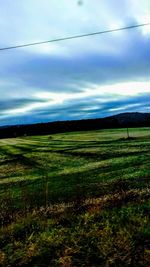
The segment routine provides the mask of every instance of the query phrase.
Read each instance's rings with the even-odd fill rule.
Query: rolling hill
[[[79,131],[93,130],[106,129],[114,128],[137,127],[150,127],[150,113],[142,113],[137,112],[133,113],[123,113],[103,118],[89,119],[80,120],[64,121],[58,121],[54,122],[42,123],[23,125],[18,125],[6,126],[0,127],[0,138],[5,138],[22,136],[29,135],[40,135],[58,133],[64,132]]]

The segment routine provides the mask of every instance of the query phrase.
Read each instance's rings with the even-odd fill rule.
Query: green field
[[[126,129],[117,129],[69,133],[57,134],[46,136],[34,136],[0,140],[0,222],[1,226],[0,235],[0,266],[58,266],[67,267],[84,266],[88,267],[101,266],[150,266],[150,226],[149,219],[150,203],[149,199],[150,193],[150,128],[129,129],[130,139],[126,138]]]

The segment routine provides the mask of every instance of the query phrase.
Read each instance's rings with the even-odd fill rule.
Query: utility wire
[[[17,45],[5,47],[0,48],[0,51],[15,49],[20,48],[32,46],[46,44],[46,43],[50,43],[64,41],[68,40],[81,38],[91,36],[103,34],[114,32],[126,30],[142,27],[146,26],[150,26],[150,22],[148,23],[140,24],[127,26],[125,27],[112,29],[101,31],[95,32],[84,34],[71,36],[65,37],[54,39],[49,40],[45,41],[37,42],[30,43]]]

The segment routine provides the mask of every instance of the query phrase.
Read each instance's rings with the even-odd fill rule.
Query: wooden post
[[[129,130],[127,126],[127,138],[128,140],[130,136],[129,135]]]

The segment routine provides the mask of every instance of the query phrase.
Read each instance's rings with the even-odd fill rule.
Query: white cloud
[[[125,26],[130,20],[134,20],[140,23],[148,20],[150,9],[148,0],[142,2],[137,0],[124,0],[120,2],[117,0],[108,1],[104,0],[100,1],[96,0],[94,2],[90,0],[86,0],[82,6],[77,5],[77,0],[43,0],[28,0],[24,1],[16,0],[15,3],[9,0],[4,1],[0,0],[1,9],[0,12],[0,22],[1,46],[6,45],[10,45],[22,43],[27,43],[53,39],[61,37],[97,31]],[[122,39],[125,33],[121,32],[118,32],[105,36],[85,38],[81,41],[71,41],[63,42],[50,45],[44,45],[24,49],[27,51],[37,52],[47,54],[67,54],[71,52],[74,53],[94,48],[100,51],[109,52],[111,50],[117,53],[121,48],[123,43]],[[143,32],[149,29],[146,27],[140,30]],[[114,46],[110,46],[110,41],[113,40]],[[124,8],[128,8],[128,10],[124,10]],[[118,38],[116,43],[116,37]],[[87,46],[87,41],[89,45]]]
[[[21,116],[40,109],[44,109],[48,107],[66,106],[71,102],[76,102],[95,97],[100,104],[105,103],[110,100],[119,100],[143,94],[150,93],[150,82],[144,73],[149,67],[147,58],[148,50],[144,53],[144,43],[148,46],[148,42],[143,41],[149,40],[150,28],[147,26],[136,30],[132,34],[128,31],[119,31],[105,35],[95,36],[74,40],[66,41],[59,43],[52,43],[10,51],[1,54],[0,79],[0,90],[1,100],[8,100],[29,98],[35,100],[18,107],[14,106],[4,110],[1,114],[8,117]],[[22,1],[0,0],[0,47],[24,43],[39,42],[41,41],[104,30],[121,27],[137,23],[146,23],[150,21],[150,0],[141,1],[137,0],[113,0],[109,1],[103,0],[84,0],[83,6],[78,5],[76,0],[30,0]],[[135,51],[135,64],[129,61],[130,57],[129,53],[133,53],[137,43],[141,58],[138,58],[138,50]],[[90,56],[89,66],[82,65],[82,61]],[[129,78],[130,65],[133,73],[133,68],[137,68],[137,72]],[[138,73],[143,70],[142,82],[136,82],[139,78]],[[66,62],[59,60],[63,57],[72,59]],[[121,82],[115,82],[117,74]],[[103,81],[105,82],[109,81],[110,85],[103,85]],[[83,111],[88,111],[88,107],[83,107]],[[89,85],[83,85],[86,79]],[[55,92],[57,88],[58,93],[51,93],[50,90]],[[79,58],[79,64],[74,67]],[[78,83],[73,86],[68,83]],[[94,103],[91,111],[95,109]],[[136,61],[141,60],[138,65]],[[125,60],[130,62],[124,64]],[[62,71],[58,71],[58,76],[57,72],[61,67]],[[66,91],[70,88],[70,93]],[[52,65],[49,61],[52,59]],[[99,55],[98,62],[96,60]],[[66,68],[64,64],[68,64]],[[55,65],[53,69],[53,62]]]
[[[65,103],[69,103],[69,101],[76,101],[80,100],[81,101],[85,99],[90,97],[92,98],[94,97],[98,99],[100,104],[101,103],[108,103],[106,102],[110,100],[111,97],[111,100],[120,100],[124,97],[136,96],[140,94],[143,94],[150,93],[150,82],[130,82],[126,83],[121,83],[104,86],[93,85],[91,88],[86,88],[81,92],[72,94],[70,93],[56,93],[44,92],[42,91],[34,94],[32,97],[35,100],[37,100],[35,103],[29,104],[25,106],[13,109],[7,110],[3,112],[2,111],[2,115],[9,115],[10,117],[15,115],[29,113],[27,112],[37,110],[39,109],[49,107],[64,105]],[[118,109],[119,108],[115,108],[109,110],[111,111],[128,109],[131,106],[127,105]],[[97,108],[96,106],[92,106],[94,107],[87,108],[85,107],[81,109],[83,110],[93,110]],[[45,102],[40,102],[39,100],[45,100]]]

